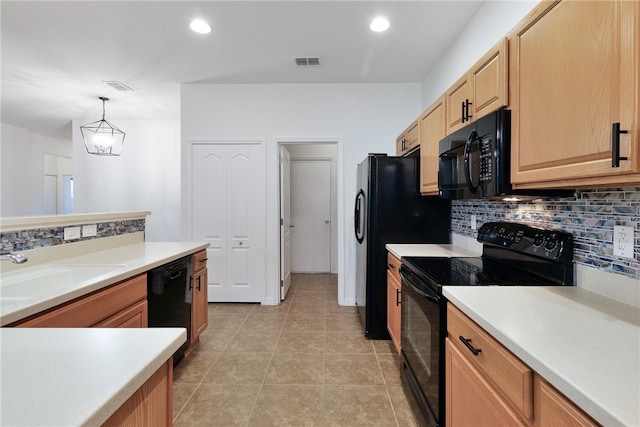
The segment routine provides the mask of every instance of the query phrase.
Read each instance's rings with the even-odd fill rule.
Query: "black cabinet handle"
[[[467,339],[462,336],[459,336],[459,338],[468,349],[476,356],[480,353],[483,352],[481,351],[483,350],[474,348],[471,344],[472,339]]]
[[[389,263],[388,265],[389,269],[394,269],[396,268],[394,264]]]
[[[396,289],[396,306],[399,306],[401,303],[400,297],[401,291],[398,289]]]
[[[192,290],[193,288],[193,277],[190,277],[189,286],[189,290]]]
[[[620,157],[620,134],[627,134],[629,130],[621,130],[619,122],[612,124],[612,167],[616,168],[620,166],[620,160],[628,160],[628,157]]]
[[[198,276],[197,279],[198,284],[197,286],[197,290],[200,291],[201,289],[201,276]]]
[[[461,102],[461,120],[463,124],[466,121],[465,106],[465,101]]]
[[[200,263],[204,263],[207,262],[208,258],[204,258],[200,260]]]
[[[473,116],[469,114],[470,109],[469,107],[474,104],[467,99],[466,102],[466,117],[468,122],[472,117]]]

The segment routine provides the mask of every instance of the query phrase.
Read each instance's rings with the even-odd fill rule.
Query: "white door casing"
[[[280,197],[280,260],[281,300],[285,299],[291,284],[291,210],[290,187],[290,153],[284,145],[280,145],[279,169]]]
[[[207,250],[208,262],[208,293],[210,302],[260,302],[264,291],[264,240],[265,230],[264,183],[264,156],[263,147],[259,144],[209,144],[204,143],[192,145],[192,237],[194,241],[205,241],[211,245]]]
[[[295,272],[331,272],[331,160],[312,159],[291,159],[291,199],[292,247],[291,270]]]

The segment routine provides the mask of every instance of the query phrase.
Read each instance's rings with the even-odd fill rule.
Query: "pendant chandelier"
[[[110,98],[103,97],[99,97],[103,104],[103,110],[102,119],[79,127],[80,128],[83,140],[88,153],[90,154],[106,156],[118,156],[121,154],[125,133],[105,120],[105,102]]]

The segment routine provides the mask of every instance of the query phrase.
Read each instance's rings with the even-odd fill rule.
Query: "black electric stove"
[[[401,337],[404,372],[428,426],[445,426],[445,367],[444,343],[447,335],[446,322],[446,300],[442,293],[443,286],[528,286],[573,285],[573,238],[571,234],[559,231],[506,222],[493,222],[482,225],[478,231],[478,241],[483,243],[482,255],[478,257],[452,258],[430,257],[403,257],[400,272],[402,280],[401,323]]]

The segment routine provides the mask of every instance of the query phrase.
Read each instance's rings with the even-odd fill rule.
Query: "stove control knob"
[[[545,248],[548,250],[552,250],[556,247],[557,243],[557,239],[555,236],[551,236],[547,241],[545,244]]]
[[[544,236],[541,234],[536,234],[534,238],[533,244],[537,247],[542,245],[544,241]]]

